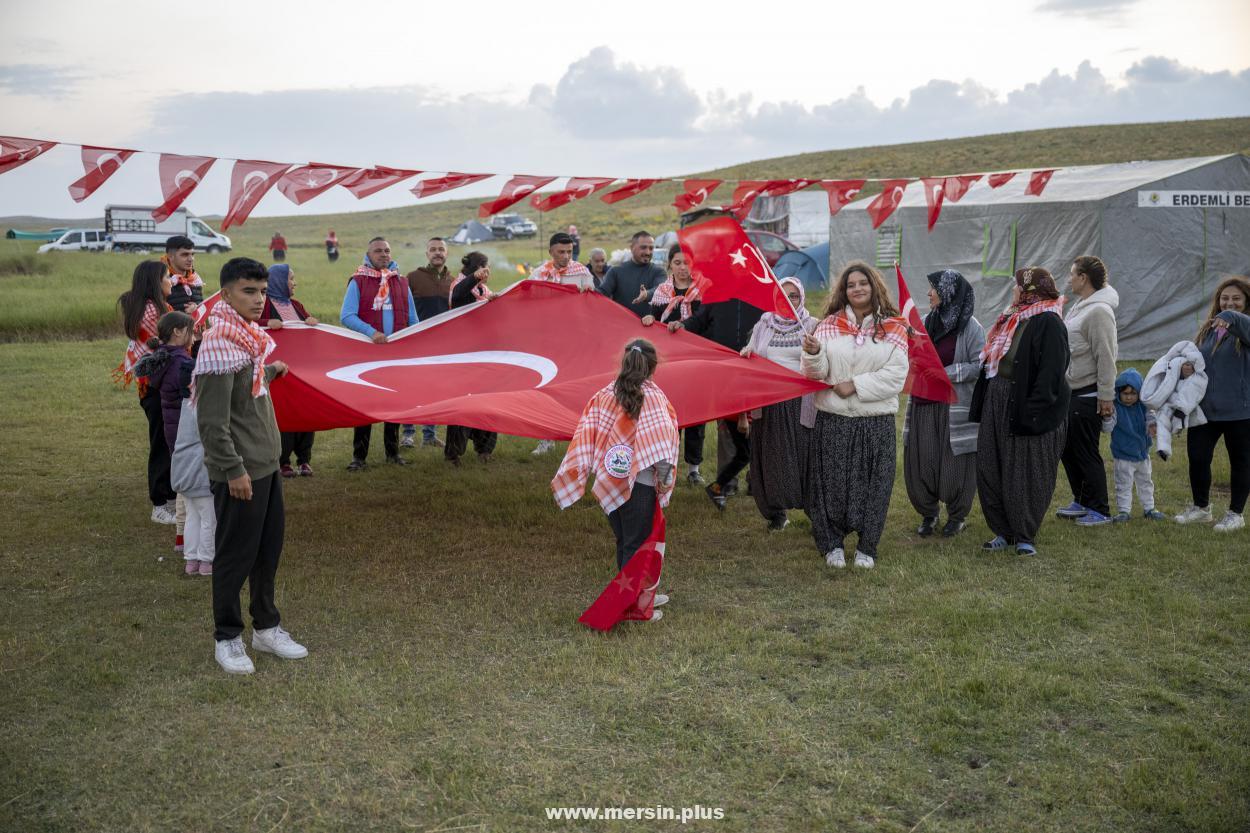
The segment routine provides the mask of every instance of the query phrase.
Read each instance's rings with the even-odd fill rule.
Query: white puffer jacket
[[[1192,341],[1182,341],[1175,345],[1153,365],[1145,377],[1140,395],[1142,403],[1156,413],[1158,427],[1157,444],[1159,456],[1165,460],[1170,459],[1172,452],[1172,436],[1185,428],[1203,425],[1207,420],[1199,404],[1205,395],[1208,385],[1208,378],[1205,372],[1205,360],[1198,347]],[[1187,378],[1182,379],[1180,373],[1182,366],[1187,362],[1193,364],[1195,371]]]
[[[909,369],[907,348],[899,348],[886,341],[874,341],[869,337],[858,347],[853,336],[830,335],[824,339],[817,355],[802,353],[801,370],[808,378],[822,381],[831,386],[850,380],[855,383],[856,393],[844,399],[829,389],[815,393],[815,404],[818,410],[850,417],[896,414],[899,406],[898,397],[905,385]]]

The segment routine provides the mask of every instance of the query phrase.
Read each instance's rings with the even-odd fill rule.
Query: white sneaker
[[[164,505],[153,507],[151,517],[152,521],[160,524],[173,525],[177,523],[176,513]]]
[[[839,547],[829,552],[826,557],[827,566],[839,569],[845,568],[846,564],[844,550]]]
[[[415,435],[404,435],[400,442],[400,447],[407,448],[415,448]]]
[[[1227,532],[1237,530],[1245,527],[1244,515],[1228,510],[1223,517],[1214,527],[1214,531]]]
[[[1212,521],[1212,513],[1210,507],[1202,508],[1192,505],[1183,512],[1175,517],[1175,521],[1179,524],[1202,523],[1208,523]]]
[[[550,440],[540,440],[534,450],[531,452],[533,456],[540,456],[551,451],[554,446],[554,442]]]
[[[865,554],[856,550],[855,558],[853,563],[855,567],[869,569],[873,568],[875,564],[875,559],[871,556]]]
[[[653,602],[653,607],[659,607],[669,602],[669,596],[661,593],[656,593]]]
[[[289,633],[280,626],[276,626],[272,628],[253,631],[252,648],[257,651],[271,653],[285,659],[294,659],[303,658],[309,655],[307,649],[292,639]]]
[[[656,608],[648,621],[652,623],[660,621],[663,617],[663,612],[657,609]]]
[[[250,674],[254,672],[254,665],[246,653],[241,636],[230,640],[221,640],[216,642],[215,653],[216,660],[223,670],[231,674]]]

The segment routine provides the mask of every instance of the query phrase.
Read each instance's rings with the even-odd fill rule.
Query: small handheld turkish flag
[[[934,345],[925,328],[907,288],[900,265],[895,263],[901,316],[907,320],[911,331],[909,335],[909,372],[905,392],[928,400],[953,404],[958,401],[956,394]]]
[[[172,154],[161,154],[158,169],[164,202],[152,212],[153,219],[161,223],[175,212],[200,183],[208,171],[217,160],[213,157],[191,156]]]
[[[702,293],[702,302],[711,303],[736,298],[767,312],[774,312],[787,318],[795,317],[796,313],[766,261],[737,223],[730,217],[721,217],[677,231],[681,244],[690,254],[692,271],[698,271],[708,284]]]
[[[652,617],[656,592],[662,570],[665,545],[666,521],[657,499],[653,516],[652,532],[616,576],[579,618],[579,622],[596,630],[607,631],[624,620],[647,621]]]
[[[234,225],[242,225],[261,199],[292,166],[288,163],[279,163],[255,160],[237,160],[232,171],[229,207],[221,225],[223,231]]]
[[[499,197],[494,200],[481,203],[479,207],[479,218],[485,218],[504,210],[527,197],[543,186],[555,180],[555,176],[544,176],[514,175],[505,185]]]
[[[84,176],[69,186],[69,192],[73,201],[80,202],[86,199],[116,172],[125,161],[133,155],[133,150],[88,146],[82,146],[81,151]]]

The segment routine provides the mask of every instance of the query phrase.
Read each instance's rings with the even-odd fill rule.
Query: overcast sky
[[[142,0],[92,6],[69,2],[0,0],[0,134],[202,155],[356,165],[381,164],[426,170],[595,176],[665,176],[797,152],[1073,125],[1250,115],[1250,2],[1242,0],[1070,0],[837,3],[774,1],[769,3],[567,2],[388,3],[250,2],[173,3]],[[0,215],[98,216],[108,202],[155,204],[160,201],[155,155],[136,155],[86,203],[72,203],[65,188],[82,173],[77,148],[58,148],[0,178]],[[298,209],[275,190],[262,201],[254,216],[366,209],[412,203],[402,185],[360,202],[338,188]],[[196,214],[224,213],[230,164],[219,162],[187,204]],[[498,179],[450,195],[497,193],[504,180]]]

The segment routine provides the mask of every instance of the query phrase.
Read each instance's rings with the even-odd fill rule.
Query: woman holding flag
[[[930,310],[924,321],[924,328],[957,395],[955,403],[926,398],[914,389],[909,401],[904,429],[904,478],[909,499],[923,519],[917,533],[924,538],[934,533],[938,521],[940,502],[947,505],[947,522],[941,532],[944,537],[953,537],[963,530],[976,493],[976,458],[978,426],[968,420],[969,406],[980,365],[980,355],[985,343],[985,331],[974,315],[975,297],[973,288],[959,271],[947,269],[928,274]]]
[[[664,547],[664,519],[661,508],[667,505],[673,491],[678,450],[678,426],[675,410],[661,389],[651,379],[659,362],[657,352],[649,341],[637,338],[626,345],[617,378],[594,395],[588,403],[552,483],[555,499],[562,510],[581,498],[591,473],[595,479],[592,491],[607,515],[616,539],[618,575],[578,620],[593,628],[606,631],[622,620],[658,621],[663,613],[655,609],[669,600],[657,591]]]
[[[814,395],[817,413],[812,436],[806,497],[815,540],[829,567],[845,568],[844,538],[852,531],[859,533],[853,565],[863,568],[873,568],[891,497],[896,465],[896,417],[899,399],[910,369],[908,328],[887,292],[880,273],[865,262],[852,262],[842,270],[826,307],[824,320],[802,342],[801,370],[806,377],[822,381],[830,387]]]

